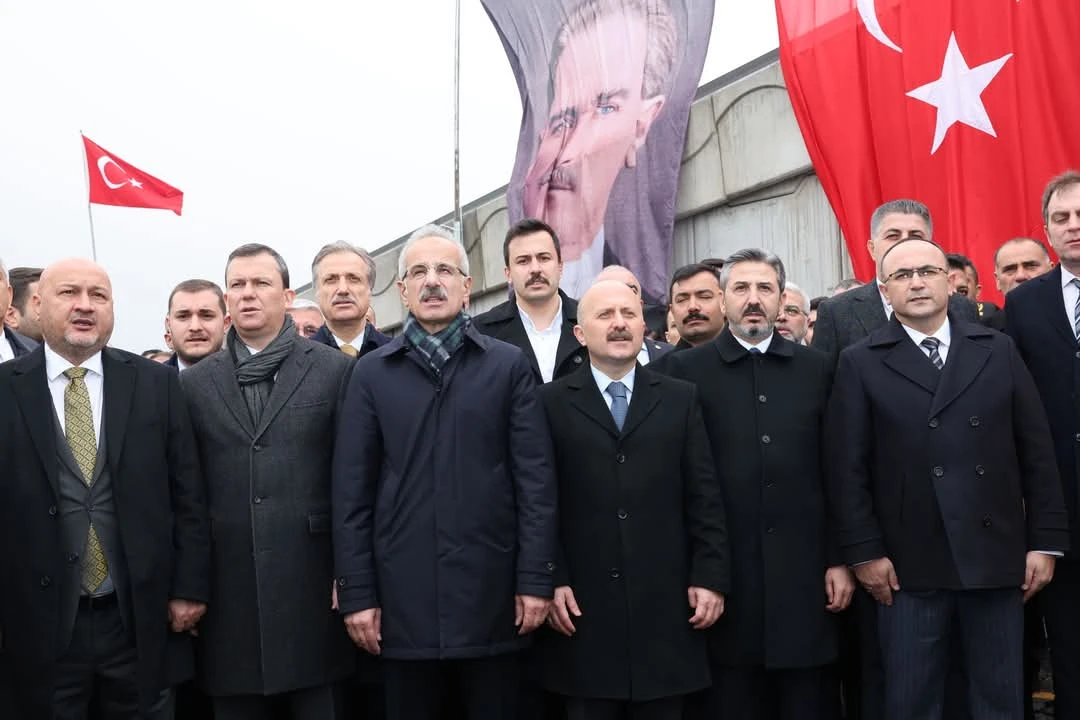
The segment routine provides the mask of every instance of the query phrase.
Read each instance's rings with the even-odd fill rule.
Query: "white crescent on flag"
[[[902,49],[894,42],[890,39],[881,26],[879,19],[876,12],[875,0],[857,0],[856,5],[860,16],[867,30],[872,37],[880,43],[898,52],[903,53]]]
[[[104,182],[110,189],[118,189],[123,187],[127,182],[122,182],[118,184],[112,183],[107,176],[105,170],[107,165],[111,163],[123,172],[123,168],[108,156],[102,155],[97,162],[97,166]]]

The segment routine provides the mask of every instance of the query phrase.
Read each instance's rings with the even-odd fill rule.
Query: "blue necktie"
[[[609,384],[606,391],[612,399],[611,411],[616,425],[620,432],[622,431],[628,412],[627,387],[621,382],[617,381]]]
[[[762,354],[760,349],[756,346],[752,347],[747,351],[751,354],[753,354],[757,355]]]

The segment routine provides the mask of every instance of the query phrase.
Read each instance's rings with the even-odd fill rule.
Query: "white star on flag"
[[[139,181],[133,178],[132,177],[129,181],[130,185],[135,188],[141,188],[143,184]]]
[[[950,37],[943,64],[941,77],[937,80],[910,91],[907,95],[937,108],[937,115],[932,155],[939,149],[949,128],[959,122],[981,131],[993,137],[997,136],[980,96],[1011,57],[1012,53],[973,68],[969,67],[959,48],[954,33]]]

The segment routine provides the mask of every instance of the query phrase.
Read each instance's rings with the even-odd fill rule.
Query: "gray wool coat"
[[[254,428],[235,376],[235,360],[227,348],[206,358],[179,376],[189,403],[207,490],[212,538],[211,603],[199,627],[202,684],[210,695],[275,694],[334,682],[351,673],[355,654],[340,616],[330,608],[333,577],[330,525],[330,484],[335,425],[340,386],[353,361],[332,348],[300,339],[280,368],[258,425]]]

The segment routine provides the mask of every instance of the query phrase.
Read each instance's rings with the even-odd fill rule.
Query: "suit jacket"
[[[709,685],[704,633],[688,626],[687,587],[701,586],[724,594],[731,584],[724,506],[694,386],[638,367],[624,429],[619,432],[588,364],[569,376],[540,388],[552,437],[558,482],[561,551],[556,585],[570,584],[584,616],[574,620],[577,632],[571,639],[547,630],[538,642],[547,689],[570,696],[644,701],[690,693]]]
[[[186,679],[178,670],[191,668],[189,637],[171,634],[167,625],[167,604],[170,598],[209,601],[209,531],[203,486],[189,414],[175,373],[157,363],[107,347],[102,352],[104,378],[103,409],[106,461],[112,477],[122,552],[113,559],[125,566],[112,574],[129,629],[133,629],[138,658],[138,682],[141,702],[148,703],[163,689]],[[4,482],[0,484],[0,546],[10,550],[0,553],[0,613],[4,650],[13,668],[25,718],[49,717],[53,673],[61,640],[61,578],[76,559],[61,552],[58,528],[58,461],[56,421],[46,376],[44,348],[0,366],[0,455],[5,463]]]
[[[763,665],[769,668],[806,668],[833,662],[837,651],[835,616],[824,608],[826,568],[840,564],[827,511],[822,430],[832,375],[831,360],[821,353],[792,342],[775,333],[766,352],[754,358],[726,327],[713,342],[671,354],[666,362],[671,375],[697,384],[705,423],[723,492],[731,541],[733,586],[726,603],[724,614],[711,631],[710,646],[715,662],[725,665]]]
[[[814,331],[812,347],[833,356],[834,363],[840,351],[866,337],[874,330],[888,323],[877,282],[871,282],[820,302]],[[963,295],[954,294],[949,297],[949,312],[960,321],[979,322],[977,306]]]
[[[4,335],[12,347],[15,359],[31,353],[38,345],[35,341],[12,330],[6,326],[3,326]]]
[[[349,356],[298,337],[290,355],[283,361],[257,426],[253,424],[235,375],[235,359],[228,345],[179,375],[191,407],[200,458],[205,474],[213,537],[213,602],[200,627],[201,673],[208,694],[273,694],[330,683],[350,673],[355,658],[341,618],[329,610],[333,578],[330,527],[330,476],[338,400],[343,378],[353,364]]]
[[[1035,382],[1049,421],[1050,435],[1072,529],[1072,549],[1080,549],[1080,508],[1078,502],[1080,483],[1080,406],[1076,400],[1080,391],[1080,349],[1068,320],[1061,287],[1062,278],[1061,269],[1058,265],[1050,272],[1021,284],[1007,295],[1004,313],[1007,333],[1012,337]]]
[[[644,342],[649,359],[650,364],[658,360],[672,350],[673,346],[667,342],[650,340],[646,338]]]
[[[173,352],[167,361],[163,364],[176,370],[179,371],[179,364],[178,357],[177,353]]]
[[[390,338],[380,332],[373,326],[369,322],[365,326],[361,348],[356,357],[360,357],[389,342]],[[335,349],[340,349],[332,333],[325,323],[310,340],[321,343]]]
[[[533,370],[537,383],[542,384],[543,380],[538,363],[515,300],[511,299],[474,318],[473,326],[482,333],[519,347],[525,354]],[[562,301],[563,322],[556,357],[553,379],[564,377],[583,365],[587,365],[587,351],[574,335],[573,329],[577,321],[577,302],[559,290]]]
[[[839,522],[840,546],[849,565],[887,556],[893,564],[902,588],[912,590],[1019,587],[1023,581],[1027,550],[1062,551],[1068,547],[1068,525],[1046,417],[1036,387],[1011,338],[995,331],[951,318],[951,342],[944,368],[939,372],[896,320],[841,353],[828,419],[831,496]]]

